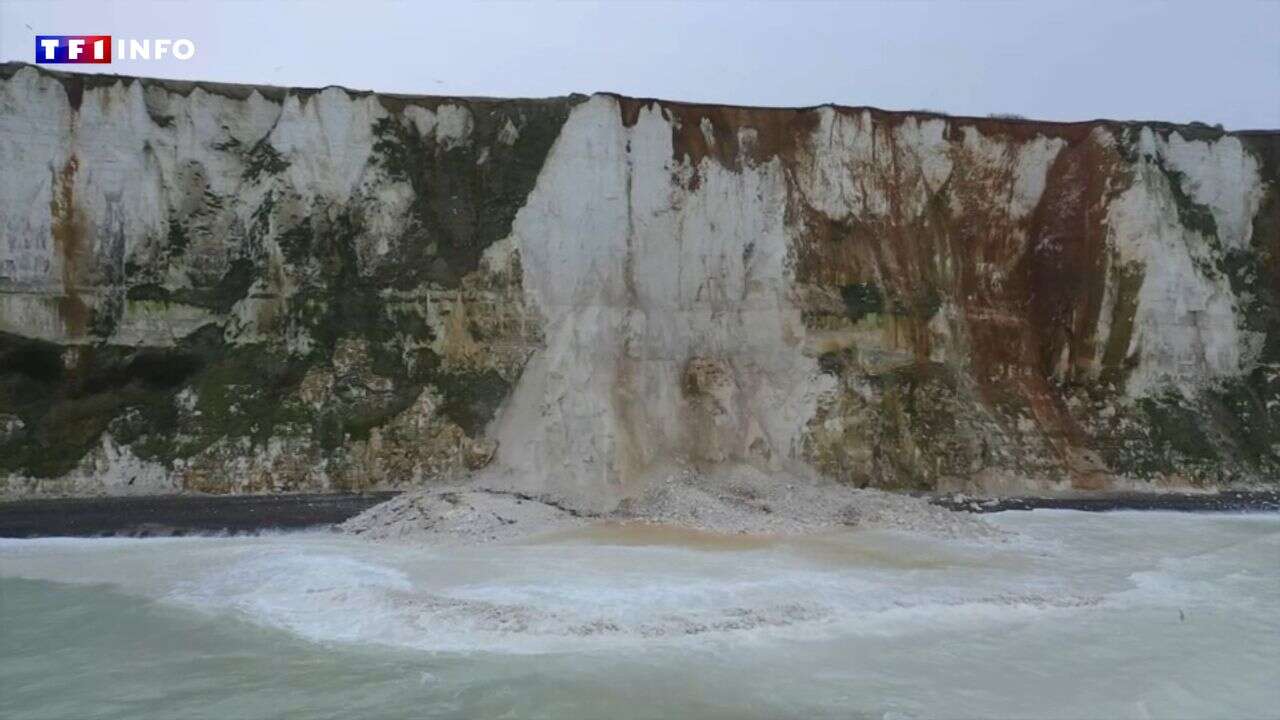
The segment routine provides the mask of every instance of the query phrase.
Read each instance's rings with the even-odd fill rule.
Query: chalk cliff
[[[840,107],[769,109],[697,105],[600,95],[534,100],[440,98],[67,75],[12,63],[0,67],[0,488],[2,496],[199,492],[270,492],[406,487],[473,474],[588,509],[606,509],[670,472],[743,466],[789,478],[824,476],[857,486],[1002,494],[1274,484],[1280,475],[1280,134],[1137,122],[1051,123]]]

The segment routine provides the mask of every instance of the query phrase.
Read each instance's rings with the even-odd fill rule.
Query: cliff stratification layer
[[[505,487],[590,509],[609,509],[672,472],[719,472],[737,467],[793,478],[821,476],[861,487],[1032,494],[1074,489],[1156,489],[1275,483],[1280,465],[1280,135],[1150,123],[1041,123],[826,106],[797,110],[706,106],[599,95],[537,100],[433,98],[67,75],[11,63],[0,67],[0,490],[6,496],[180,492],[268,492],[413,486],[479,471]]]

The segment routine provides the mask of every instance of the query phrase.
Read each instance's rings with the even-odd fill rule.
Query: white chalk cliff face
[[[61,75],[14,63],[0,75],[0,492],[10,496],[162,492],[270,492],[412,486],[469,476],[587,510],[606,510],[673,472],[753,466],[786,482],[830,480],[861,486],[1002,493],[1274,483],[1280,463],[1280,135],[1225,133],[1199,126],[987,120],[829,107],[781,110],[686,105],[602,95],[533,101],[465,100]]]
[[[517,215],[511,231],[522,260],[526,300],[543,318],[547,346],[533,354],[496,428],[499,461],[511,471],[506,479],[527,492],[550,492],[563,502],[587,497],[608,504],[637,491],[655,474],[681,465],[749,460],[780,468],[797,462],[806,421],[813,416],[819,395],[835,385],[798,346],[804,331],[798,306],[792,301],[787,266],[786,183],[779,159],[730,171],[707,157],[696,166],[673,159],[672,119],[656,105],[642,108],[633,127],[624,127],[617,99],[597,95],[572,112],[526,204]],[[695,189],[686,188],[694,171],[701,178]]]

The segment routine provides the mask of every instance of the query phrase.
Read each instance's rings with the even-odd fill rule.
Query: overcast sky
[[[323,3],[154,3],[90,0],[73,2],[0,0],[0,59],[33,62],[35,34],[109,34],[120,37],[186,37],[196,42],[197,54],[191,61],[136,61],[75,68],[162,77],[305,86],[337,85],[394,92],[504,96],[543,96],[603,90],[648,97],[760,105],[810,105],[830,102],[897,109],[926,108],[957,114],[1015,113],[1035,118],[1072,120],[1102,117],[1222,123],[1231,129],[1280,127],[1280,2],[1150,3],[999,2],[693,3],[458,4],[361,1]]]

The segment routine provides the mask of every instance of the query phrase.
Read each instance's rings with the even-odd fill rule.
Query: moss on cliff
[[[885,305],[883,295],[877,285],[870,283],[854,283],[841,287],[841,297],[844,303],[848,317],[853,322],[857,322],[869,314],[877,314],[883,312]]]
[[[37,477],[52,477],[72,470],[111,425],[112,421],[132,411],[144,420],[143,426],[158,431],[172,432],[171,399],[178,387],[200,368],[201,358],[185,349],[163,349],[108,346],[65,348],[49,343],[0,333],[0,403],[23,419],[25,432],[11,436],[0,454],[0,467],[9,471],[22,471]],[[127,443],[143,433],[127,432],[119,440]]]
[[[485,426],[494,416],[498,408],[511,389],[511,383],[494,370],[486,369],[477,371],[441,373],[432,378],[432,383],[445,397],[440,410],[469,435],[475,436],[482,432]]]
[[[243,158],[245,166],[242,176],[245,181],[254,182],[264,175],[275,175],[281,173],[288,168],[289,163],[277,149],[271,144],[267,138],[263,138],[252,146]]]
[[[419,133],[400,105],[375,124],[374,162],[392,182],[406,182],[413,192],[408,222],[385,258],[369,254],[373,241],[365,216],[371,198],[359,195],[343,200],[304,200],[280,177],[291,161],[265,138],[247,147],[232,137],[214,147],[243,162],[242,180],[266,187],[250,212],[228,216],[238,197],[216,195],[201,166],[186,166],[176,182],[166,230],[151,256],[117,257],[124,274],[110,278],[98,304],[75,315],[95,344],[73,348],[0,334],[0,406],[20,419],[20,428],[0,438],[0,471],[52,478],[74,469],[107,433],[141,457],[170,466],[222,446],[240,454],[284,438],[298,438],[331,455],[340,455],[404,413],[431,387],[439,415],[469,435],[479,435],[511,388],[511,380],[494,366],[450,367],[432,348],[437,342],[424,309],[394,298],[396,292],[413,299],[426,289],[460,288],[463,279],[477,272],[484,249],[507,235],[573,102],[475,103],[459,106],[470,115],[470,133],[445,143]],[[172,304],[208,309],[214,321],[168,348],[115,346],[110,341],[126,301],[153,303],[159,313]],[[73,198],[65,191],[56,207],[67,237],[79,241]],[[480,323],[470,322],[472,342],[489,342]],[[217,232],[232,234],[228,255],[208,254],[228,241]],[[235,318],[230,311],[248,298]],[[186,282],[173,282],[175,268]],[[68,245],[71,258],[83,253]],[[67,272],[83,273],[79,263]]]
[[[1182,172],[1170,168],[1163,159],[1157,156],[1152,161],[1168,180],[1168,185],[1176,205],[1180,224],[1210,238],[1217,239],[1217,228],[1216,221],[1210,208],[1193,200],[1183,187],[1185,176]]]
[[[1201,413],[1190,403],[1171,392],[1158,397],[1140,399],[1138,405],[1149,421],[1150,437],[1157,454],[1163,453],[1167,459],[1188,462],[1216,461],[1220,456],[1210,436]]]
[[[466,139],[441,142],[433,134],[423,135],[409,118],[395,115],[379,119],[373,125],[375,158],[390,180],[407,183],[413,188],[412,225],[405,230],[400,249],[406,262],[389,278],[400,288],[408,288],[424,279],[455,288],[462,277],[476,270],[485,249],[509,234],[512,221],[534,184],[545,159],[571,108],[566,102],[532,104],[518,109],[478,103],[467,106],[473,127]],[[519,128],[514,139],[507,133],[509,127]]]
[[[1132,264],[1113,266],[1115,295],[1109,326],[1110,332],[1103,349],[1100,379],[1105,384],[1120,389],[1132,368],[1131,347],[1139,295],[1144,279],[1144,274],[1140,266]]]

